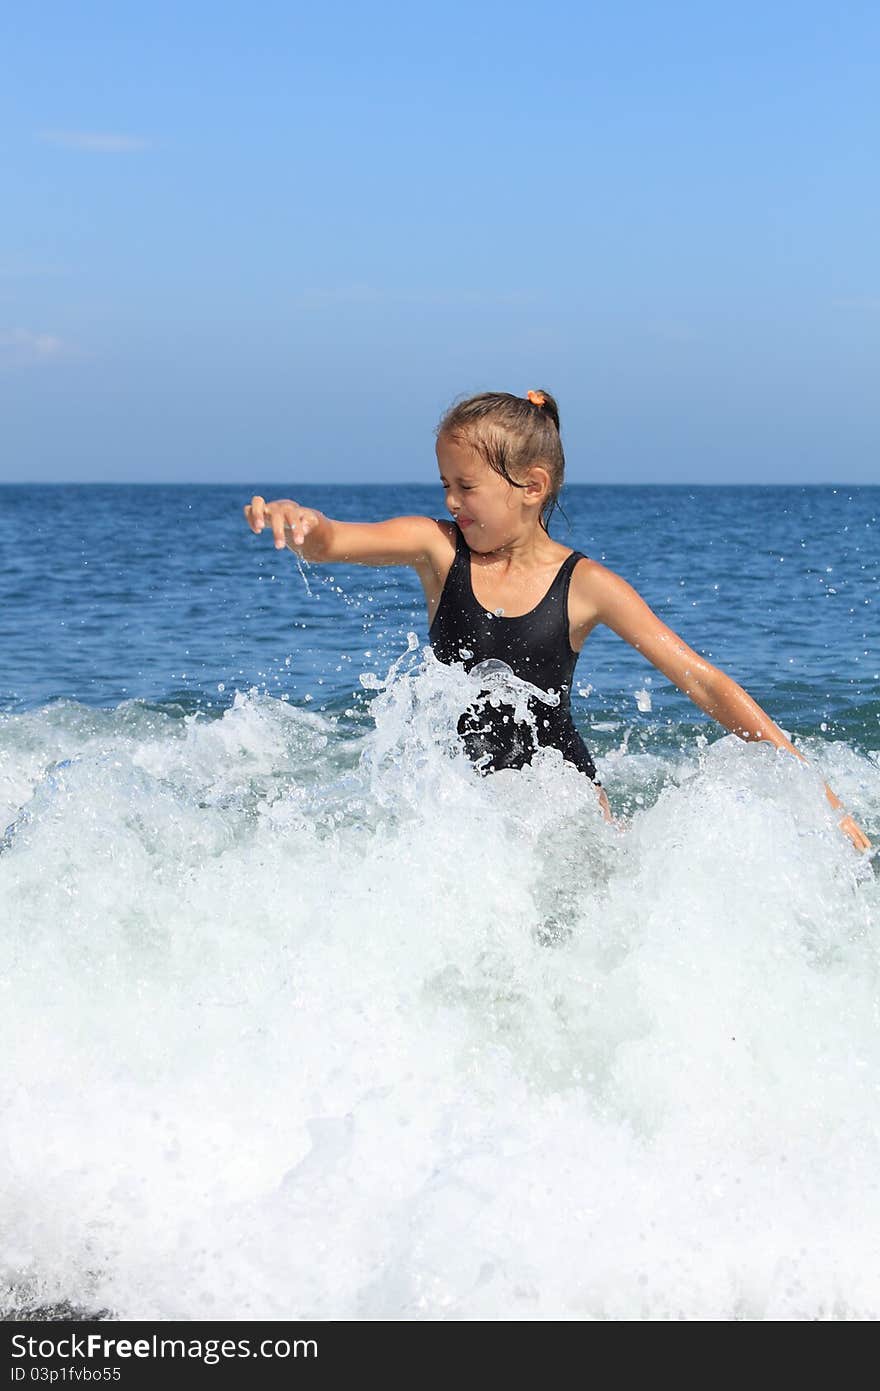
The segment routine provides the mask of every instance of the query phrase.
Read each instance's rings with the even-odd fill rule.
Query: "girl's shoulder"
[[[598,621],[604,606],[605,598],[615,586],[625,582],[605,565],[581,553],[572,570],[569,592],[569,613],[572,625],[589,631]]]
[[[446,519],[436,519],[430,519],[436,530],[434,546],[438,568],[447,571],[454,559],[458,548],[461,532],[454,522]]]
[[[594,590],[596,586],[604,583],[609,579],[619,578],[605,565],[582,552],[578,552],[578,558],[573,566],[571,584],[573,590]]]
[[[433,518],[432,522],[451,545],[454,551],[457,547],[460,531],[454,522],[447,519],[441,519]]]

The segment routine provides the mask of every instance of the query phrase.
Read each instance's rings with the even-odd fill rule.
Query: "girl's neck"
[[[561,547],[541,529],[509,540],[490,552],[482,552],[471,549],[471,559],[482,565],[507,571],[512,570],[530,571],[538,567],[556,560]]]

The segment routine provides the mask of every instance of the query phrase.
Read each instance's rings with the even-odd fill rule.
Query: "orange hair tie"
[[[536,406],[541,407],[546,406],[546,399],[543,393],[532,390],[529,390],[526,394],[529,401]]]

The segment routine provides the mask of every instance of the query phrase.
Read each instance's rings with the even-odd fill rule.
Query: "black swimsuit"
[[[482,701],[462,714],[458,727],[470,757],[486,771],[521,767],[530,762],[537,745],[558,747],[566,759],[597,783],[595,763],[573,723],[570,707],[571,682],[578,655],[570,646],[567,600],[572,571],[583,555],[575,550],[563,562],[543,600],[528,614],[507,618],[490,613],[478,603],[472,589],[470,550],[461,530],[456,527],[456,551],[428,636],[437,658],[446,664],[461,662],[468,671],[480,662],[494,659],[507,665],[515,676],[548,693],[553,692],[560,698],[554,706],[530,696],[527,703],[537,729],[513,718],[513,706]]]

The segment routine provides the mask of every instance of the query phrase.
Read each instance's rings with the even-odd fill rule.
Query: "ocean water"
[[[548,750],[523,771],[478,778],[453,733],[474,680],[431,659],[419,584],[407,570],[304,566],[248,531],[240,512],[251,491],[294,494],[338,517],[367,520],[411,511],[444,515],[436,487],[279,487],[0,488],[0,1311],[10,1316],[57,1304],[129,1318],[582,1319],[874,1319],[880,1316],[880,893],[874,856],[854,853],[821,793],[826,779],[874,841],[880,843],[880,488],[571,488],[554,535],[620,571],[686,640],[742,683],[808,755],[809,764],[726,734],[613,634],[597,630],[580,656],[573,706],[620,825],[603,822],[590,783]]]

